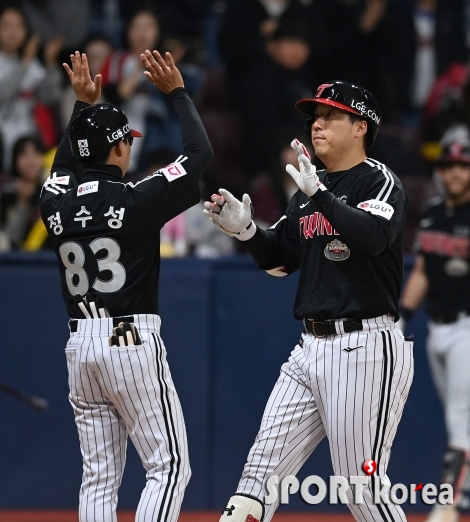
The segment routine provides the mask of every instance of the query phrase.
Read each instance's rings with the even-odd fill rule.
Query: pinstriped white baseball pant
[[[72,333],[66,347],[70,391],[69,399],[74,411],[83,460],[83,473],[79,507],[79,522],[115,522],[118,493],[125,465],[127,439],[129,435],[137,450],[146,471],[146,485],[142,493],[136,515],[136,522],[177,522],[185,488],[191,475],[189,463],[185,425],[179,400],[175,390],[166,358],[166,351],[160,336],[160,317],[153,315],[134,315],[134,320],[143,344],[133,347],[110,347],[107,342],[113,327],[112,319],[79,320],[77,332]]]
[[[363,464],[368,459],[375,460],[382,485],[389,486],[390,482],[386,474],[391,448],[413,378],[412,342],[405,341],[402,334],[390,317],[384,316],[364,321],[364,331],[318,339],[310,334],[304,334],[284,365],[266,406],[259,432],[251,449],[237,491],[264,500],[266,492],[265,483],[270,476],[277,475],[280,482],[286,475],[295,475],[323,438],[328,437],[334,473],[346,477],[364,475]],[[374,481],[369,480],[369,485],[363,489],[364,504],[355,505],[351,488],[348,489],[349,507],[356,520],[362,522],[379,521],[390,522],[407,520],[400,506],[392,504],[374,504]],[[265,522],[271,521],[278,503],[265,506]],[[339,328],[342,332],[342,322],[337,322]]]
[[[448,442],[448,446],[458,449],[470,450],[470,380],[468,376],[468,369],[470,365],[470,352],[469,348],[470,330],[470,317],[462,316],[455,323],[447,324],[437,324],[429,321],[429,333],[427,343],[427,350],[433,379],[444,408]]]

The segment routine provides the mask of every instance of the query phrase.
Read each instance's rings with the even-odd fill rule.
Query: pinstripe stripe
[[[377,465],[377,470],[372,479],[372,492],[375,497],[375,479],[380,476],[379,470],[380,466],[380,457],[387,424],[386,416],[389,410],[390,393],[393,371],[393,356],[388,345],[385,332],[381,331],[383,347],[383,374],[380,403],[376,429],[376,434],[372,456]],[[394,520],[387,505],[379,503],[377,509],[385,522],[389,522]]]
[[[157,365],[159,382],[162,400],[162,410],[169,443],[170,461],[170,470],[167,483],[165,489],[157,520],[164,522],[168,521],[168,515],[175,486],[177,481],[181,459],[178,446],[171,409],[169,404],[168,391],[168,387],[163,374],[163,365],[161,359],[163,355],[162,347],[156,335],[152,334],[155,343],[157,347]],[[169,425],[171,423],[171,431]],[[174,482],[172,485],[172,478]]]

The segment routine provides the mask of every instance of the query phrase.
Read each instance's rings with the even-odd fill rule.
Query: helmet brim
[[[442,167],[448,164],[455,163],[461,163],[470,165],[470,156],[466,154],[460,154],[447,154],[436,160],[435,165],[438,167]]]
[[[362,116],[360,112],[356,111],[350,107],[329,99],[323,98],[317,98],[313,99],[303,99],[296,102],[295,106],[297,110],[303,113],[313,117],[315,109],[316,104],[321,104],[330,106],[341,109],[347,112],[360,116]]]
[[[131,129],[131,136],[134,137],[143,137],[143,134],[140,132],[133,129]]]

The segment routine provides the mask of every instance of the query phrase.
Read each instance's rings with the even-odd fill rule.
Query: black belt
[[[123,316],[121,317],[114,317],[112,318],[113,322],[113,327],[118,327],[119,323],[123,322],[134,323],[134,317],[132,316]],[[70,331],[73,333],[76,333],[78,328],[78,320],[76,319],[70,319],[69,322]]]
[[[304,319],[304,325],[307,332],[312,334],[316,337],[320,338],[324,338],[330,335],[336,335],[342,333],[337,331],[335,320],[323,321],[319,321],[311,319]],[[349,333],[363,330],[363,325],[361,320],[346,319],[342,323],[344,332]]]
[[[470,315],[470,310],[459,310],[461,311],[443,313],[435,314],[430,313],[430,317],[433,322],[437,324],[449,324],[454,323],[458,320],[460,315],[462,314],[466,315]]]

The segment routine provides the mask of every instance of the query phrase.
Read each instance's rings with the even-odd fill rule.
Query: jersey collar
[[[114,165],[87,165],[84,169],[83,177],[83,181],[87,181],[98,180],[103,179],[116,181],[117,180],[122,181],[122,170],[118,166]]]

